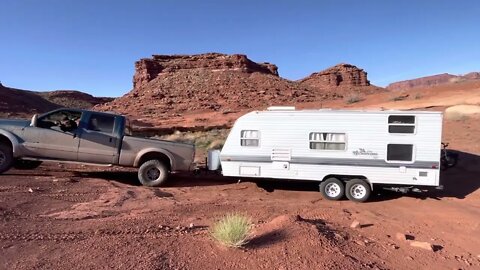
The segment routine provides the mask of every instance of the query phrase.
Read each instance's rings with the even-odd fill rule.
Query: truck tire
[[[343,182],[336,178],[332,177],[321,182],[320,187],[320,191],[323,197],[328,200],[332,200],[335,201],[341,199],[344,195],[345,191],[345,187]]]
[[[38,168],[42,163],[41,161],[23,160],[18,160],[14,162],[13,166],[15,169],[22,170],[32,170]]]
[[[138,171],[138,177],[141,184],[145,186],[152,187],[157,187],[163,185],[167,180],[169,172],[166,165],[161,162],[162,161],[156,160],[149,160],[141,165]]]
[[[364,180],[360,179],[352,179],[346,183],[346,190],[345,192],[348,199],[355,202],[365,202],[369,197],[371,193],[371,188],[369,184]]]
[[[14,159],[13,158],[13,151],[11,147],[7,145],[3,144],[0,144],[0,173],[3,173],[7,171],[12,167]]]

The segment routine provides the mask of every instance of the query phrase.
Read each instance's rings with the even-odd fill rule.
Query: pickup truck
[[[144,186],[160,186],[165,183],[170,173],[177,171],[189,171],[194,169],[194,161],[195,150],[194,145],[183,143],[135,137],[131,136],[130,122],[125,116],[115,114],[84,110],[63,108],[39,115],[34,115],[31,120],[12,120],[0,119],[0,175],[13,167],[20,169],[33,169],[39,166],[42,162],[47,161],[66,163],[78,163],[94,165],[114,165],[138,168],[138,179]]]

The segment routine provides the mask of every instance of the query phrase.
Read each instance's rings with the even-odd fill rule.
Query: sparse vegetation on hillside
[[[214,129],[209,131],[187,132],[180,132],[178,131],[172,134],[168,135],[160,136],[161,139],[172,141],[193,143],[199,150],[218,149],[222,148],[228,134],[230,130],[228,129]]]
[[[390,101],[401,101],[407,99],[409,96],[409,94],[401,94],[403,95],[399,95],[391,98]]]
[[[359,94],[355,93],[352,94],[348,96],[347,95],[346,102],[347,104],[351,104],[359,102],[364,100]]]
[[[252,233],[253,225],[250,218],[242,214],[236,213],[228,214],[214,224],[210,231],[213,238],[223,245],[230,247],[238,248],[243,246],[248,243]]]

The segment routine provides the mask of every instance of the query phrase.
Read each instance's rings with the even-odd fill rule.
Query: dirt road
[[[135,173],[113,168],[107,170],[89,167],[73,166],[43,165],[35,171],[12,171],[0,176],[0,269],[480,269],[480,151],[476,135],[480,133],[475,121],[460,120],[446,124],[444,135],[454,148],[461,151],[459,165],[441,175],[445,190],[422,194],[401,194],[377,191],[368,203],[358,204],[346,200],[335,202],[322,200],[315,185],[278,182],[256,184],[213,176],[173,176],[169,187],[154,189],[138,186]],[[218,246],[209,235],[208,228],[216,219],[229,212],[247,213],[255,223],[255,236],[245,249],[229,249]],[[433,247],[433,251],[410,246],[412,241],[429,242]],[[353,221],[360,221],[361,227],[349,228]],[[396,238],[399,233],[411,240],[407,241]]]

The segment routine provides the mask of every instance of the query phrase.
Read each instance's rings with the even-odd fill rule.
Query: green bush
[[[253,225],[250,218],[244,215],[236,213],[232,213],[225,216],[213,225],[210,232],[213,238],[219,242],[223,245],[230,247],[241,247],[248,243],[253,229]]]

